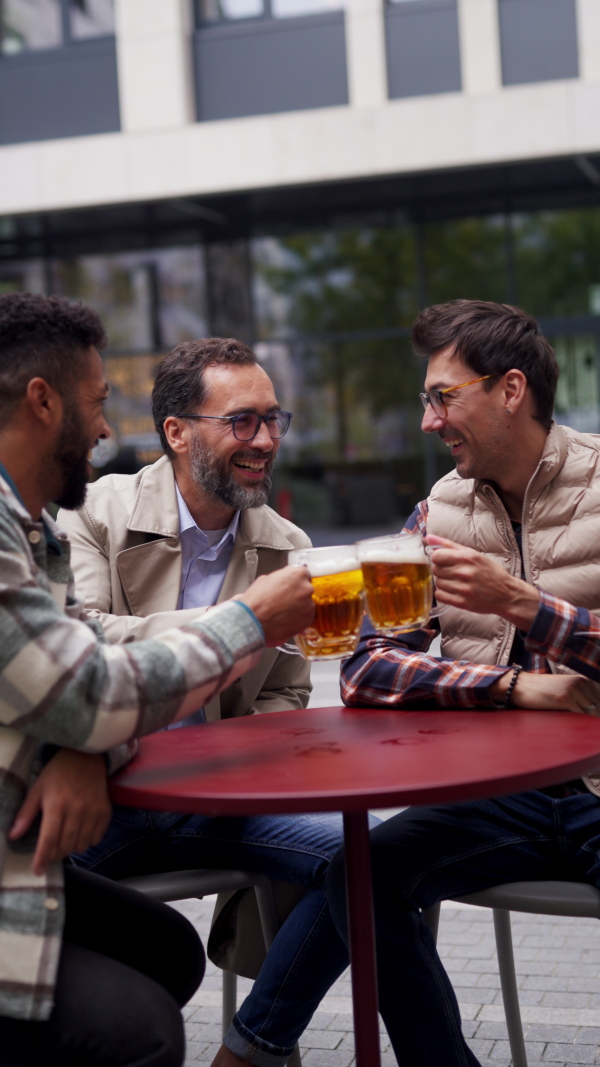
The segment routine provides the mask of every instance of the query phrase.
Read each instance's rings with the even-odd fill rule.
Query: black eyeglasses
[[[172,417],[192,419],[213,419],[230,422],[234,436],[239,441],[251,441],[259,433],[261,422],[265,423],[271,439],[276,440],[282,438],[289,429],[292,413],[284,411],[276,411],[264,416],[252,413],[245,413],[229,416],[215,416],[188,414],[181,414]]]

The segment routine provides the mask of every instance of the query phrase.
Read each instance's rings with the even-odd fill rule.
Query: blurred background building
[[[450,464],[436,440],[420,434],[422,369],[409,352],[410,325],[419,307],[459,296],[518,302],[538,317],[557,350],[562,370],[556,417],[582,430],[600,431],[600,0],[0,0],[0,292],[24,289],[84,299],[102,314],[111,342],[105,361],[112,391],[108,412],[115,443],[98,456],[98,470],[134,470],[159,455],[148,403],[155,363],[174,344],[208,334],[236,336],[254,345],[294,420],[282,446],[273,503],[285,515],[310,528],[394,526]]]

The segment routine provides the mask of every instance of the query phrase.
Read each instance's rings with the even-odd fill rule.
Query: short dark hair
[[[24,395],[29,381],[35,377],[41,377],[64,397],[72,394],[74,386],[85,373],[87,363],[86,358],[91,347],[102,348],[106,345],[106,336],[100,319],[96,312],[80,303],[70,303],[67,299],[24,292],[0,295],[0,427],[9,422]]]
[[[152,409],[154,422],[164,452],[171,458],[172,453],[164,432],[164,422],[168,417],[187,412],[194,413],[207,398],[208,392],[203,379],[205,367],[222,364],[256,364],[258,360],[250,348],[236,339],[210,338],[201,338],[191,342],[183,343],[171,351],[159,364],[152,393]]]
[[[419,356],[429,358],[444,349],[453,346],[455,355],[478,375],[502,376],[513,368],[524,373],[535,400],[535,418],[548,430],[551,423],[559,370],[554,350],[544,337],[536,320],[519,307],[491,302],[461,299],[427,308],[420,313],[413,326],[412,335],[414,351]],[[489,391],[495,384],[493,380],[484,382],[484,388]]]

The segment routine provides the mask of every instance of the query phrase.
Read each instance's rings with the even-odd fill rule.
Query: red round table
[[[367,810],[389,806],[447,802],[512,793],[560,782],[600,767],[600,720],[564,712],[506,711],[393,711],[332,707],[253,716],[158,733],[142,739],[136,759],[110,781],[113,801],[133,807],[227,815],[343,811],[347,864],[348,900],[357,1067],[376,1067],[380,1065]]]

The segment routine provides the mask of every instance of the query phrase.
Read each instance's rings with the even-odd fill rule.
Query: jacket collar
[[[541,458],[536,469],[533,474],[527,487],[527,493],[539,492],[559,474],[567,458],[568,444],[567,430],[553,421],[547,436]],[[476,492],[486,492],[489,488],[493,488],[492,483],[486,480],[476,479],[474,483]]]
[[[173,469],[168,457],[164,456],[142,471],[135,500],[127,522],[127,528],[132,531],[154,534],[162,537],[179,538],[179,517]],[[265,548],[288,552],[296,546],[283,533],[283,522],[274,523],[274,514],[270,508],[263,506],[246,510],[241,513],[236,540],[242,548]]]
[[[142,470],[135,500],[127,521],[127,528],[131,531],[147,533],[169,538],[179,537],[179,516],[175,488],[175,481],[172,466],[168,458],[164,455],[158,461]]]

